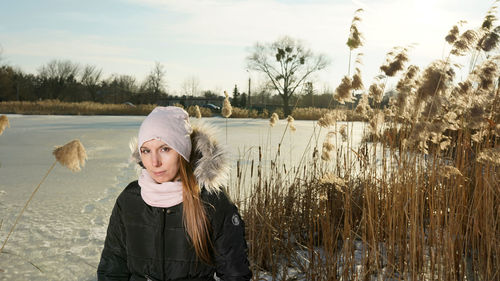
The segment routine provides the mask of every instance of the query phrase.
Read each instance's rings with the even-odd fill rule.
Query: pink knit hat
[[[189,116],[187,112],[181,108],[173,106],[166,107],[156,107],[145,119],[141,124],[138,136],[138,143],[139,153],[142,145],[149,140],[156,139],[163,141],[182,156],[185,160],[189,162],[192,146],[190,136],[192,129],[189,120]]]

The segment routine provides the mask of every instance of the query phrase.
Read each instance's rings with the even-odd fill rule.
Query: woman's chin
[[[160,184],[163,183],[171,181],[173,181],[173,178],[165,177],[167,176],[155,177],[154,176],[152,177],[154,181]]]

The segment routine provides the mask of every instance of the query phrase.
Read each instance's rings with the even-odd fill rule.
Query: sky
[[[167,90],[174,94],[182,94],[182,84],[193,77],[199,80],[201,89],[222,93],[225,89],[230,93],[236,84],[241,91],[247,91],[250,77],[253,92],[266,80],[262,75],[254,71],[247,71],[246,59],[256,42],[270,43],[284,36],[290,36],[300,40],[316,54],[323,54],[329,58],[330,66],[311,77],[317,91],[336,88],[347,71],[349,60],[349,50],[346,44],[353,15],[357,9],[362,8],[360,30],[364,37],[364,45],[353,53],[363,52],[363,64],[360,68],[365,85],[369,85],[380,72],[379,68],[384,62],[387,54],[393,47],[415,45],[409,53],[410,62],[424,68],[431,62],[448,54],[449,46],[445,44],[444,38],[453,25],[462,20],[468,21],[460,30],[479,27],[490,7],[494,4],[494,0],[335,0],[157,0],[0,0],[0,35],[1,61],[29,73],[36,73],[40,67],[54,59],[67,60],[84,65],[94,65],[101,69],[105,79],[113,74],[125,74],[134,76],[139,83],[147,76],[157,61],[164,66]]]

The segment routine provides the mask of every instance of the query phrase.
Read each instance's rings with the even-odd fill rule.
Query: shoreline
[[[158,105],[150,104],[144,104],[132,106],[125,104],[105,104],[93,102],[63,102],[56,100],[45,100],[41,101],[4,101],[0,102],[0,114],[37,115],[87,116],[146,116]],[[345,121],[367,121],[353,110],[347,109],[334,109],[309,107],[307,108],[295,108],[292,112],[292,117],[296,120],[317,120],[323,116],[326,112],[336,111],[345,113]],[[286,119],[281,109],[272,112],[265,109],[261,113],[254,109],[249,109],[233,107],[233,112],[229,119],[251,118],[252,119],[268,119],[272,113],[277,113],[280,119]],[[202,117],[222,117],[220,112],[213,112],[209,109],[205,108],[200,108]],[[192,118],[196,116],[195,106],[190,106],[185,109]]]

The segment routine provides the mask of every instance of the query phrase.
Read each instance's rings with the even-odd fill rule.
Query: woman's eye
[[[145,149],[142,149],[141,152],[141,154],[144,154],[149,153],[149,150]]]
[[[164,152],[169,152],[171,149],[172,148],[166,147],[162,147],[161,151]]]

